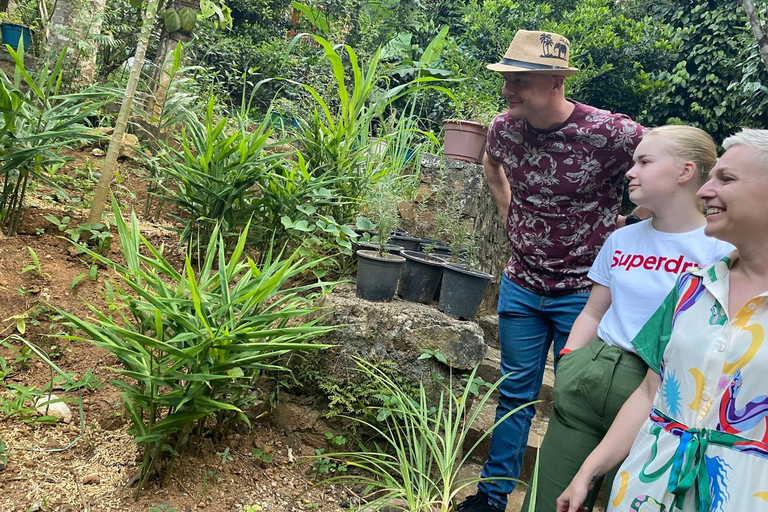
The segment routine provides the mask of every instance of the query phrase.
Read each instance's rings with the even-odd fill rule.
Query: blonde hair
[[[740,132],[726,138],[723,142],[723,147],[726,151],[731,147],[740,145],[752,147],[757,150],[760,156],[760,160],[763,166],[768,166],[768,130],[762,129],[743,128]]]
[[[695,163],[699,181],[697,185],[703,184],[708,178],[709,171],[713,168],[717,161],[717,147],[711,136],[701,129],[692,126],[680,125],[668,125],[654,128],[645,134],[645,137],[658,136],[668,151],[679,165],[689,161]]]

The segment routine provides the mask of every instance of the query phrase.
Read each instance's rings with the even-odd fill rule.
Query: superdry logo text
[[[680,255],[676,257],[654,256],[647,256],[640,254],[623,254],[621,250],[616,250],[613,255],[611,267],[625,267],[626,272],[633,268],[640,268],[650,270],[663,271],[676,274],[686,270],[690,267],[699,267],[698,263],[684,261],[684,256]]]

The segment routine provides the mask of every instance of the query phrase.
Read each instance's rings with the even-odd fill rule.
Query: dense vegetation
[[[323,13],[323,22],[312,23],[310,15],[291,16],[292,4],[286,0],[234,2],[232,31],[224,33],[207,32],[192,43],[196,63],[203,64],[219,86],[236,102],[240,97],[243,76],[253,82],[275,76],[306,80],[322,91],[329,77],[316,47],[301,44],[289,48],[290,33],[321,32],[335,44],[349,43],[364,60],[382,46],[383,67],[394,84],[413,76],[434,76],[456,80],[445,85],[454,93],[456,101],[436,93],[422,97],[419,114],[434,129],[443,118],[458,117],[486,121],[500,110],[499,78],[483,67],[502,55],[517,29],[544,29],[561,33],[573,41],[572,61],[582,71],[568,82],[570,98],[625,113],[650,126],[673,122],[694,123],[721,139],[742,125],[767,126],[768,118],[765,108],[768,74],[758,56],[757,45],[744,12],[731,2],[677,0],[661,3],[649,1],[570,0],[549,2],[497,0],[459,2],[448,0],[361,2],[320,1],[312,4]],[[274,96],[296,100],[299,91],[274,84],[259,94],[258,103],[264,109]],[[425,50],[443,26],[449,27],[446,39],[435,52],[425,56]],[[765,20],[766,3],[758,4]]]
[[[186,255],[183,268],[176,268],[140,235],[136,213],[125,223],[116,202],[111,210],[126,262],[110,259],[108,241],[113,234],[99,209],[90,223],[75,227],[54,219],[76,244],[86,268],[108,267],[119,277],[105,289],[113,317],[94,310],[95,319],[87,320],[63,311],[69,339],[91,342],[114,353],[122,365],[116,382],[144,455],[140,488],[152,477],[165,477],[191,434],[219,434],[232,423],[248,421],[246,409],[255,399],[250,390],[266,373],[286,371],[284,356],[292,352],[325,348],[312,340],[327,331],[312,315],[312,299],[349,271],[357,221],[369,228],[377,197],[408,198],[416,192],[420,150],[439,153],[441,121],[452,117],[487,122],[503,108],[499,76],[484,68],[503,54],[517,29],[542,29],[560,33],[572,39],[572,64],[582,71],[566,82],[569,98],[627,114],[649,126],[680,122],[701,126],[720,141],[741,126],[768,127],[768,73],[745,12],[726,1],[576,0],[421,0],[321,0],[308,4],[283,0],[200,1],[197,28],[178,2],[108,0],[99,33],[74,38],[70,50],[55,51],[39,38],[31,50],[38,58],[36,66],[25,63],[22,51],[9,51],[16,64],[15,75],[0,74],[0,177],[0,226],[8,236],[15,233],[27,191],[43,185],[59,189],[66,149],[102,135],[93,128],[110,126],[121,136],[119,104],[138,85],[129,130],[141,135],[149,193],[143,214],[148,220],[175,220]],[[440,415],[427,421],[418,414],[435,414],[382,380],[383,403],[405,419],[442,433],[452,425]],[[2,19],[50,29],[38,9],[44,2],[19,2]],[[74,71],[90,54],[96,67],[91,83],[83,83]],[[456,453],[445,447],[442,477],[452,485]],[[136,28],[149,11],[145,41]],[[768,2],[757,4],[759,19],[767,19]],[[131,83],[128,60],[135,54],[138,63]],[[108,186],[113,175],[106,164],[100,178]],[[153,63],[140,70],[144,49]],[[385,426],[369,425],[386,437]],[[447,511],[452,493],[440,503]]]

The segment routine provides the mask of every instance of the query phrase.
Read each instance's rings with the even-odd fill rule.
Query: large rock
[[[318,305],[322,308],[317,314],[323,317],[321,322],[326,325],[338,325],[337,329],[318,341],[334,346],[329,349],[307,354],[294,373],[300,376],[310,373],[325,381],[324,389],[344,387],[338,394],[349,396],[350,390],[357,400],[365,402],[364,394],[370,387],[361,383],[364,379],[357,370],[356,357],[369,362],[377,363],[377,367],[395,376],[397,381],[407,386],[417,387],[422,382],[430,400],[436,399],[450,381],[455,387],[462,385],[460,374],[475,367],[483,360],[487,347],[478,324],[452,319],[431,306],[397,300],[390,303],[380,303],[357,299],[353,285],[343,285],[325,297]],[[438,360],[438,353],[445,358],[445,365]],[[435,357],[421,358],[427,352]]]
[[[36,413],[42,416],[52,416],[58,418],[65,423],[70,423],[72,419],[72,413],[66,404],[57,400],[60,400],[58,396],[54,394],[47,394],[37,399],[34,405]]]
[[[137,161],[142,161],[142,156],[139,141],[136,135],[129,133],[124,133],[118,157],[127,157]],[[109,138],[115,130],[111,127],[97,127],[96,130],[107,138],[102,139],[96,142],[97,146],[105,148],[109,146]]]
[[[338,350],[363,356],[369,359],[387,359],[412,367],[425,350],[438,352],[445,357],[447,365],[454,369],[471,370],[483,360],[486,350],[483,331],[476,323],[456,320],[442,313],[432,306],[398,300],[388,303],[372,302],[356,298],[353,286],[345,286],[336,289],[334,293],[327,295],[320,304],[323,324],[341,326],[321,341],[336,345]]]
[[[492,315],[488,315],[477,318],[477,322],[483,331],[485,337],[485,341],[488,346],[495,349],[500,350],[500,345],[498,335],[498,316],[494,314]]]

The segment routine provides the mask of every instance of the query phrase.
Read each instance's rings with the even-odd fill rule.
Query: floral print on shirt
[[[486,151],[490,157],[501,163],[510,183],[512,198],[506,224],[506,230],[512,253],[505,269],[506,276],[517,284],[542,295],[552,295],[587,290],[591,285],[587,273],[606,237],[613,231],[621,200],[624,175],[631,165],[633,152],[644,132],[643,127],[626,116],[574,102],[574,111],[562,126],[550,131],[538,131],[529,126],[525,119],[514,119],[505,112],[496,117],[489,128]]]

